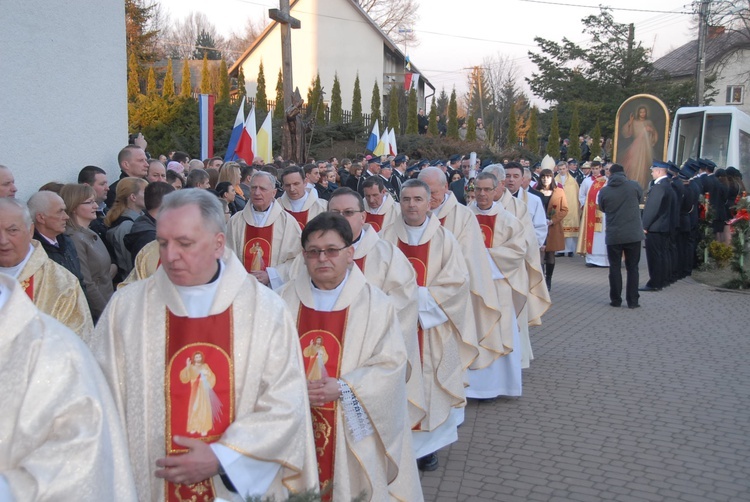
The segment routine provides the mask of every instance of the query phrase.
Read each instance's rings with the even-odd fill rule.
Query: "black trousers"
[[[647,232],[645,242],[647,263],[649,274],[649,280],[646,285],[649,287],[659,289],[666,287],[669,283],[669,279],[671,271],[670,248],[670,244],[669,233]]]
[[[611,245],[607,245],[607,251],[609,263],[609,273],[610,299],[612,303],[618,305],[622,303],[622,284],[621,265],[623,252],[625,257],[625,263],[627,276],[626,285],[626,299],[628,306],[638,305],[639,296],[639,264],[641,253],[641,241],[636,242]]]

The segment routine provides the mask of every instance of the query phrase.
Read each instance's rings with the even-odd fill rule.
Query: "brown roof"
[[[653,65],[656,72],[665,73],[674,78],[690,76],[695,75],[698,46],[698,40],[693,40],[656,60]],[[709,67],[717,62],[730,53],[743,48],[750,48],[750,32],[731,31],[720,34],[706,41],[706,66]]]

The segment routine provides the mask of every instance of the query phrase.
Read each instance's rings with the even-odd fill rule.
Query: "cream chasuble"
[[[396,222],[383,237],[403,250],[409,246],[414,253],[405,252],[416,272],[418,285],[423,281],[425,290],[449,320],[422,330],[421,352],[422,356],[422,371],[427,415],[421,424],[420,430],[432,431],[448,420],[452,408],[465,406],[464,382],[463,373],[477,358],[477,347],[462,338],[462,333],[467,329],[473,330],[472,319],[466,317],[469,298],[469,275],[458,243],[451,233],[442,228],[438,219],[433,217],[427,220],[426,228],[417,244],[410,246],[406,226],[402,219]]]
[[[136,256],[133,269],[124,281],[118,285],[118,289],[132,283],[152,276],[160,264],[159,248],[158,241],[154,240],[143,247]]]
[[[227,228],[227,247],[233,251],[248,271],[273,269],[283,284],[288,278],[288,268],[294,258],[302,252],[300,224],[278,203],[274,201],[268,210],[268,214],[259,219],[264,220],[262,224],[255,222],[258,215],[254,210],[252,204],[247,204],[242,211],[232,216]],[[250,231],[255,235],[248,235]]]
[[[334,443],[329,451],[321,445],[318,454],[333,465],[333,500],[350,502],[364,491],[366,500],[422,500],[421,488],[412,451],[405,382],[406,352],[392,303],[379,289],[368,283],[357,267],[352,267],[340,293],[329,314],[343,314],[340,339],[331,330],[321,331],[312,316],[326,316],[326,311],[316,311],[312,283],[306,269],[301,269],[294,279],[280,290],[280,294],[294,315],[298,315],[299,343],[305,348],[318,337],[323,338],[322,345],[327,356],[325,366],[327,374],[346,383],[367,416],[373,432],[357,439],[352,429],[356,429],[340,400],[336,401],[330,413],[333,424],[322,420],[321,410],[312,407],[316,434],[326,434],[326,440],[320,443]],[[312,318],[305,320],[303,312]],[[318,357],[311,353],[309,359]]]
[[[394,202],[394,199],[386,192],[381,206],[375,210],[371,209],[365,199],[365,213],[366,223],[369,223],[381,237],[385,231],[392,227],[395,222],[401,220],[401,215],[400,206]]]
[[[562,221],[563,230],[565,238],[577,237],[579,231],[580,219],[579,186],[574,177],[569,174],[565,178],[565,183],[562,182],[560,175],[555,176],[555,183],[562,185],[568,205],[569,212]]]
[[[551,307],[551,301],[542,270],[539,248],[531,217],[528,211],[528,207],[523,201],[516,198],[506,189],[500,200],[504,208],[521,222],[527,244],[526,259],[526,269],[528,277],[528,292],[526,306],[521,315],[524,319],[519,318],[519,328],[527,331],[526,325],[541,325],[541,316]]]
[[[17,279],[39,310],[51,316],[67,326],[81,337],[84,342],[89,342],[94,330],[93,323],[87,301],[77,278],[66,269],[50,259],[38,241],[32,239],[31,244],[34,249],[26,263],[19,273]]]
[[[297,208],[295,202],[290,199],[285,192],[277,201],[299,224],[302,231],[308,222],[320,213],[327,211],[327,201],[322,200],[318,197],[317,190],[313,189],[306,189],[306,195],[301,207]]]
[[[472,211],[463,205],[459,204],[453,192],[448,191],[448,196],[436,215],[443,227],[454,235],[461,248],[469,274],[470,282],[470,311],[466,314],[474,320],[476,342],[472,341],[478,348],[478,357],[471,366],[471,369],[480,369],[489,366],[495,359],[513,351],[512,336],[502,336],[501,331],[501,306],[499,298],[495,294],[491,270],[482,245],[483,239],[480,227]]]
[[[15,500],[71,501],[76,500],[105,500],[138,501],[127,453],[127,446],[119,416],[106,381],[96,361],[82,341],[58,321],[42,313],[32,304],[23,288],[8,276],[0,274],[0,301],[5,304],[0,309],[0,389],[3,396],[3,410],[0,416],[0,479],[4,478]],[[6,499],[0,488],[0,499]]]
[[[177,434],[203,438],[247,458],[282,465],[266,494],[284,498],[286,489],[296,493],[317,487],[317,475],[308,401],[301,354],[294,324],[283,303],[276,295],[247,274],[238,259],[231,254],[224,260],[225,268],[216,286],[216,293],[206,318],[190,319],[180,294],[160,266],[151,278],[134,283],[116,292],[98,323],[93,350],[112,388],[116,403],[127,432],[131,460],[140,500],[164,501],[166,487],[183,487],[187,485],[170,485],[153,475],[155,461],[173,448],[167,438],[167,426]],[[196,342],[180,348],[167,368],[165,355],[173,349],[172,337],[180,334],[170,329],[170,322],[188,328],[213,317],[223,319],[214,330],[204,330],[205,338],[228,336],[226,343],[214,346],[201,340],[201,331]],[[191,405],[185,433],[185,421],[179,419],[179,410],[166,407],[167,397],[191,388],[189,368],[200,369],[210,383],[216,378],[216,387],[204,398],[190,391]],[[217,496],[230,500],[240,500],[239,496],[226,490],[218,475],[209,480]],[[214,411],[219,408],[222,414],[199,414],[209,401]],[[227,426],[218,437],[208,427]],[[201,349],[200,361],[191,346]],[[186,368],[185,356],[191,360]]]

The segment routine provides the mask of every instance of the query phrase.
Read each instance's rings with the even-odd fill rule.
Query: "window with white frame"
[[[726,93],[726,104],[734,105],[738,105],[743,104],[744,100],[744,86],[740,85],[731,85],[727,86]]]

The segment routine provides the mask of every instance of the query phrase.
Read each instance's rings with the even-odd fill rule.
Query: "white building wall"
[[[727,105],[726,96],[727,86],[744,86],[744,97],[742,105],[730,105],[735,106],[745,113],[750,114],[750,50],[739,50],[729,57],[721,67],[717,67],[718,75],[713,87],[719,91],[715,98],[714,105],[721,106]]]
[[[299,0],[291,10],[291,15],[301,21],[301,28],[292,32],[293,85],[298,87],[302,98],[306,100],[308,87],[319,71],[325,93],[324,100],[330,105],[334,74],[338,73],[341,89],[343,110],[350,110],[355,78],[359,72],[363,113],[369,113],[372,89],[375,81],[383,92],[383,42],[380,35],[351,5],[347,0]],[[275,89],[279,70],[281,66],[281,45],[280,28],[275,26],[242,64],[248,96],[255,96],[259,63],[263,60],[267,99],[275,100]]]
[[[0,28],[0,163],[12,169],[19,190],[17,197],[24,200],[47,181],[76,182],[78,173],[84,165],[97,165],[108,171],[113,182],[119,174],[116,158],[119,151],[127,142],[127,110],[125,24],[124,3],[120,0],[68,0],[61,2],[38,0],[10,0],[3,3]]]

